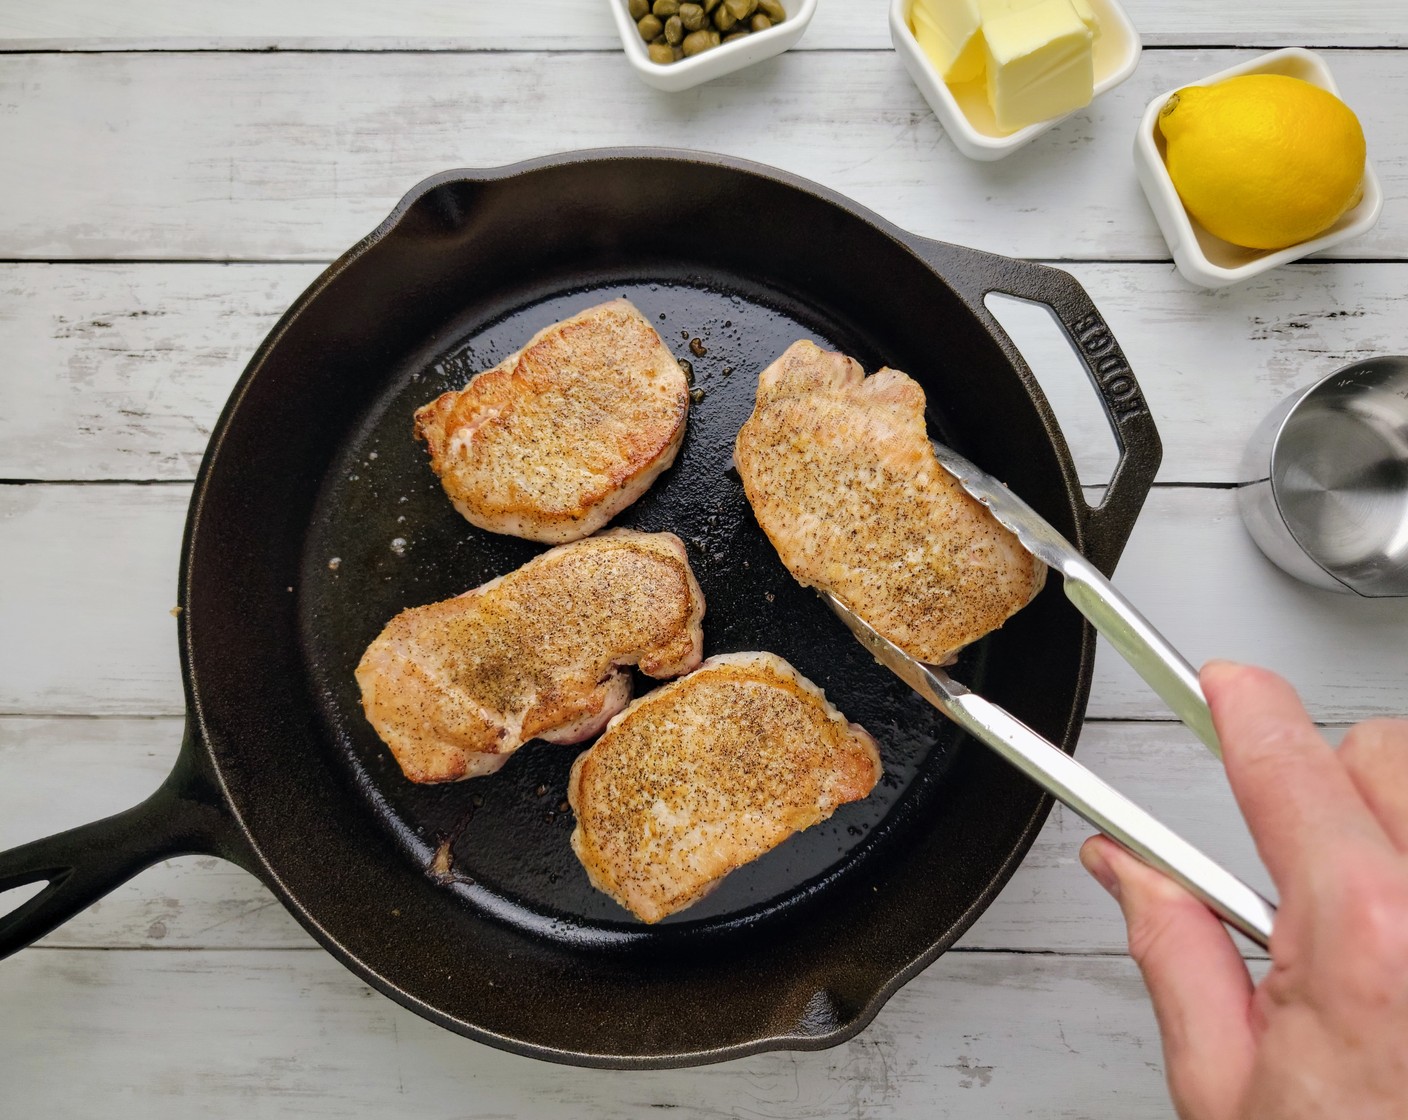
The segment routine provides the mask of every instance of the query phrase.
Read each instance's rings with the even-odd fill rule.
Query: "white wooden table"
[[[758,159],[825,183],[918,233],[1062,265],[1085,285],[1123,343],[1165,437],[1164,466],[1118,572],[1118,582],[1195,662],[1218,654],[1263,663],[1290,676],[1326,727],[1408,709],[1408,600],[1363,601],[1307,589],[1271,568],[1246,537],[1234,508],[1238,456],[1255,423],[1285,394],[1351,359],[1408,350],[1408,10],[1397,0],[1228,5],[1224,0],[1127,0],[1147,48],[1132,80],[1008,160],[983,166],[958,155],[889,50],[884,0],[827,0],[798,51],[678,96],[651,92],[628,72],[601,0],[490,4],[475,0],[247,0],[235,6],[155,0],[2,0],[0,13],[0,477],[0,849],[126,808],[155,788],[177,753],[183,709],[173,622],[178,543],[191,481],[219,406],[258,342],[301,289],[427,173],[583,147],[637,143],[688,146]],[[28,951],[0,964],[0,1116],[66,1117],[629,1118],[1169,1117],[1157,1037],[1114,907],[1074,863],[1085,825],[1058,809],[1014,880],[958,946],[900,992],[857,1039],[824,1053],[771,1053],[700,1070],[640,1073],[570,1070],[504,1054],[431,1026],[371,991],[319,950],[255,879],[213,858],[178,859],[148,871]],[[1177,276],[1136,183],[1129,156],[1136,119],[1151,96],[1276,46],[1320,47],[1361,120],[1388,199],[1378,228],[1332,253],[1227,291],[1198,291]],[[1216,765],[1108,651],[1099,660],[1080,756],[1259,885],[1266,883]],[[1050,389],[1091,487],[1107,478],[1113,452],[1089,390],[1052,330],[1015,315],[1012,329]]]

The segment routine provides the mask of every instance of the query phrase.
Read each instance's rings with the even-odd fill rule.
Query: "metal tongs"
[[[941,668],[918,661],[888,640],[834,596],[823,591],[823,598],[876,658],[964,730],[995,751],[1078,815],[1137,857],[1181,884],[1226,922],[1262,947],[1268,947],[1276,908],[1261,895],[1014,716],[953,680]],[[1206,701],[1192,667],[1082,555],[1033,509],[994,478],[948,448],[934,444],[939,462],[1038,558],[1063,576],[1066,596],[1219,758],[1220,748]]]
[[[1065,594],[1077,609],[1219,759],[1222,751],[1195,669],[1082,554],[1022,499],[994,477],[951,449],[934,441],[933,448],[940,465],[959,482],[966,492],[989,509],[997,521],[1012,532],[1029,552],[1063,577]]]

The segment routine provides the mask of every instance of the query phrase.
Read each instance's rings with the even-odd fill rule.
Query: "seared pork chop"
[[[881,765],[874,739],[830,705],[821,691],[781,658],[769,653],[738,653],[712,657],[691,674],[643,696],[612,720],[603,736],[573,763],[567,797],[578,818],[571,842],[593,885],[650,924],[702,898],[729,872],[767,852],[794,833],[829,817],[839,805],[866,797],[880,777]]]
[[[569,542],[589,536],[639,497],[674,460],[684,436],[690,391],[683,371],[654,328],[628,300],[619,299],[586,310],[537,332],[524,348],[495,367],[473,377],[462,391],[448,392],[415,412],[415,435],[428,443],[432,467],[457,510],[473,524],[491,531],[549,543]]]
[[[656,678],[674,677],[701,662],[704,601],[678,536],[617,530],[544,552],[520,568],[457,597],[400,612],[368,647],[356,670],[365,714],[411,781],[451,782],[496,771],[521,744],[535,737],[558,743],[578,742],[597,733],[631,698],[629,664]]]
[[[885,367],[868,378],[855,360],[799,340],[761,374],[754,411],[737,435],[735,462],[756,517],[791,574],[804,585],[830,591],[887,638],[920,660],[941,665],[962,648],[1000,625],[1033,598],[1043,585],[1046,569],[938,464],[925,429],[923,388],[905,374]]]

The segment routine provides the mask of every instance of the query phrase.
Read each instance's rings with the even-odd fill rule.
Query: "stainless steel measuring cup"
[[[1238,490],[1242,519],[1261,550],[1286,572],[1314,586],[1368,597],[1408,596],[1408,356],[1387,356],[1349,364],[1287,399],[1262,422],[1250,441],[1243,461],[1243,478],[1251,480]]]

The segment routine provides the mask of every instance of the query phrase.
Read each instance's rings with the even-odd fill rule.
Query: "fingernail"
[[[1120,897],[1120,884],[1112,868],[1098,846],[1088,841],[1079,851],[1080,862],[1096,881],[1117,901]]]
[[[1222,674],[1239,670],[1242,666],[1237,662],[1225,659],[1214,658],[1204,663],[1200,673]]]

